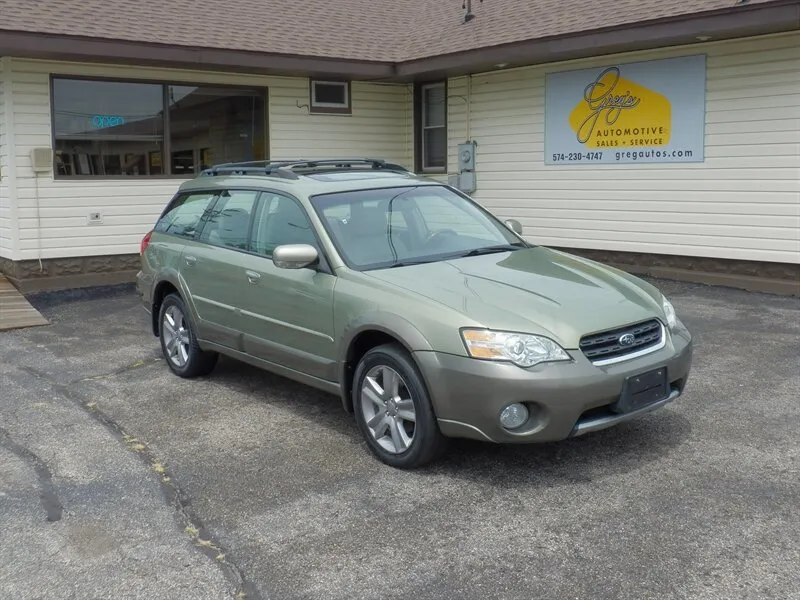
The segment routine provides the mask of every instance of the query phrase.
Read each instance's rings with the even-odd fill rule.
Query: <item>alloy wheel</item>
[[[190,343],[190,333],[183,313],[177,306],[171,305],[164,313],[162,325],[162,333],[167,356],[172,363],[178,367],[183,367],[189,359]]]
[[[371,368],[364,378],[361,393],[361,410],[368,430],[376,442],[389,453],[400,454],[408,450],[413,442],[416,429],[417,418],[415,404],[407,385],[399,373],[387,365],[378,365]]]

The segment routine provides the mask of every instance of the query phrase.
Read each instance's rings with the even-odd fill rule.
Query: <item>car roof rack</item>
[[[398,164],[390,163],[382,159],[362,158],[331,158],[329,159],[305,159],[270,161],[269,160],[225,163],[213,166],[200,172],[202,176],[232,175],[249,175],[272,176],[295,180],[299,179],[299,175],[318,170],[331,170],[369,167],[376,170],[398,171],[408,173],[408,169]]]

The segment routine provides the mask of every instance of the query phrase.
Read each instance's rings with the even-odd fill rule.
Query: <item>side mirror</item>
[[[507,227],[518,235],[522,235],[523,231],[523,227],[519,221],[515,219],[508,219],[503,222]]]
[[[289,244],[276,247],[273,252],[272,259],[276,267],[287,269],[301,269],[309,266],[317,261],[319,257],[317,250],[312,246],[305,244]]]

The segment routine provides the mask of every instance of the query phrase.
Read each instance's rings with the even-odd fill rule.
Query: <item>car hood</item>
[[[583,335],[655,317],[662,318],[660,294],[654,287],[630,275],[583,258],[541,247],[367,272],[369,276],[444,305],[468,318],[465,326],[478,325],[493,329],[542,334],[552,338],[568,349],[575,349]]]

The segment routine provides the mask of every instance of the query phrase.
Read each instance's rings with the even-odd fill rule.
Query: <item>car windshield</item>
[[[397,267],[488,253],[512,251],[528,246],[502,223],[475,203],[446,187],[437,185],[425,185],[342,192],[313,196],[311,201],[343,259],[350,267],[360,270]]]

